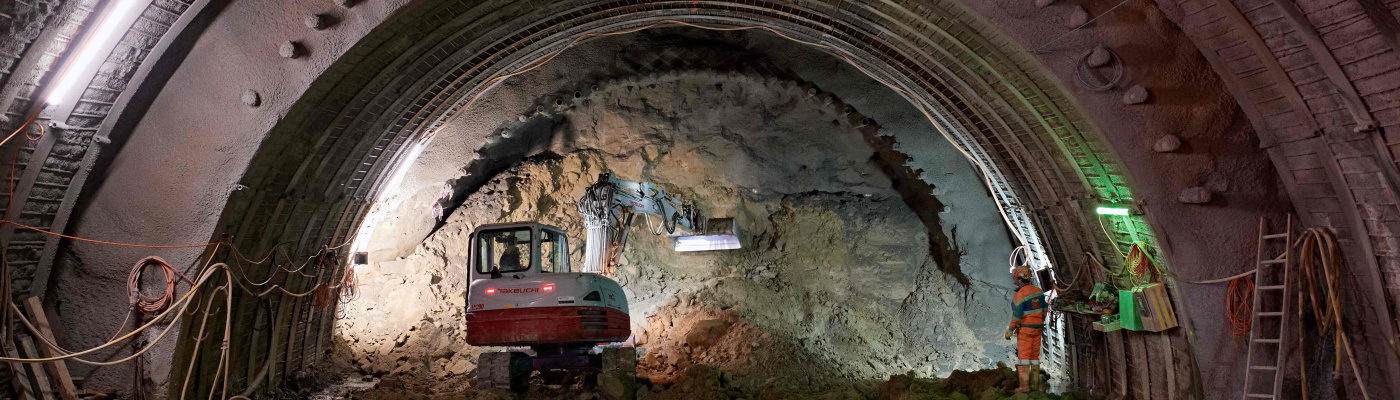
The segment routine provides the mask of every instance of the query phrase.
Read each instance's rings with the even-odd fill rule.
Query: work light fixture
[[[1130,208],[1123,206],[1115,206],[1112,205],[1108,206],[1100,206],[1096,208],[1096,213],[1100,215],[1104,215],[1125,216],[1130,215],[1132,210]]]
[[[123,32],[135,22],[132,13],[142,8],[150,0],[113,0],[114,2],[102,16],[96,29],[90,32],[73,57],[62,70],[62,75],[56,78],[57,84],[49,92],[46,102],[49,106],[59,104],[76,91],[81,79],[91,76],[92,70],[101,63],[100,54],[104,49],[108,49],[109,44],[121,37]]]

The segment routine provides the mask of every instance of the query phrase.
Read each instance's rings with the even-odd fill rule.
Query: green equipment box
[[[1119,320],[1123,329],[1137,331],[1160,332],[1178,326],[1178,322],[1164,285],[1159,283],[1151,283],[1138,286],[1128,290],[1119,290]]]

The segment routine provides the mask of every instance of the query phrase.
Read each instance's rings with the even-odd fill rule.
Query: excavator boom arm
[[[585,244],[584,272],[594,272],[611,273],[628,239],[628,232],[633,216],[640,214],[646,217],[649,229],[655,234],[664,234],[680,240],[684,238],[705,238],[713,236],[733,236],[733,240],[723,240],[734,244],[704,250],[738,248],[737,227],[733,226],[732,218],[728,220],[732,234],[705,235],[709,221],[693,204],[684,202],[665,192],[661,186],[650,182],[636,182],[619,179],[613,173],[601,174],[599,180],[587,188],[578,205],[579,212],[584,216],[587,232]],[[660,226],[652,226],[652,217],[659,218]]]

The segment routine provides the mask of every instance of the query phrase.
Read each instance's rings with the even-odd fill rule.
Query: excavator
[[[632,347],[618,345],[631,337],[627,298],[620,285],[611,278],[628,240],[631,225],[636,215],[642,215],[650,232],[670,237],[677,252],[741,249],[737,224],[733,218],[706,218],[693,203],[681,202],[655,183],[625,181],[608,172],[587,188],[577,206],[585,221],[584,266],[575,270],[570,264],[568,237],[562,229],[537,222],[519,222],[477,226],[469,238],[470,284],[466,294],[467,342],[473,346],[505,346],[508,351],[483,353],[479,356],[477,374],[479,388],[521,389],[531,371],[579,370],[635,372],[636,353]]]

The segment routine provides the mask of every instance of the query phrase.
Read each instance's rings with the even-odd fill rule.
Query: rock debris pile
[[[616,277],[629,296],[635,344],[642,349],[637,374],[647,383],[640,398],[787,398],[776,394],[827,393],[820,398],[1000,398],[1001,380],[958,397],[955,384],[927,378],[987,368],[1009,358],[1008,342],[972,316],[1005,313],[981,298],[1002,299],[1004,289],[977,281],[966,287],[940,270],[940,258],[931,257],[927,229],[891,183],[865,136],[827,103],[810,99],[791,82],[739,75],[678,74],[599,88],[563,111],[533,117],[544,122],[521,122],[538,133],[499,132],[494,142],[531,141],[534,149],[499,172],[453,182],[472,186],[425,240],[394,229],[394,220],[375,233],[374,262],[358,269],[359,297],[341,307],[339,365],[378,383],[375,392],[427,393],[470,393],[477,355],[486,350],[466,346],[463,292],[467,286],[467,237],[475,226],[488,223],[534,220],[560,227],[572,236],[574,266],[581,266],[583,222],[573,204],[600,173],[613,172],[625,179],[658,182],[680,197],[695,201],[712,216],[736,216],[742,228],[743,250],[705,253],[673,253],[668,239],[648,234],[640,217]],[[1008,250],[957,248],[957,226],[944,226],[942,234],[953,233],[952,252]],[[963,228],[975,235],[1004,235],[999,227]],[[548,384],[537,394],[551,399]],[[1005,375],[1004,369],[977,376]]]

